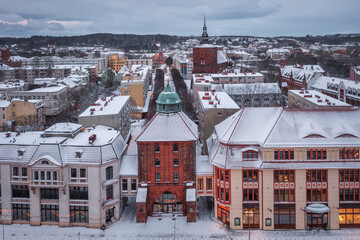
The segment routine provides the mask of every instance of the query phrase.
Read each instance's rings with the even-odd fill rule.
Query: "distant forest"
[[[185,36],[163,35],[160,34],[150,35],[120,34],[98,33],[96,34],[78,36],[34,36],[26,38],[0,38],[0,46],[16,44],[23,49],[33,49],[55,44],[60,47],[75,46],[73,47],[80,46],[88,47],[101,46],[111,48],[123,49],[127,50],[132,49],[150,50],[154,49],[154,41],[161,44],[165,47],[169,47],[178,42],[182,42],[193,37],[195,36]],[[277,39],[282,45],[287,43],[291,45],[295,43],[289,39],[299,40],[308,44],[318,43],[323,44],[343,44],[347,42],[354,43],[360,43],[360,34],[335,34],[333,35],[315,36],[307,35],[303,37],[293,37],[289,36],[279,37],[264,37],[266,39]],[[254,39],[263,37],[242,36],[217,36],[216,38],[220,43],[224,40],[225,44],[227,39],[235,38],[239,37],[243,39],[252,38]]]
[[[56,42],[56,46],[63,47],[71,46],[88,47],[100,46],[112,48],[125,49],[149,49],[149,50],[154,48],[154,41],[161,44],[165,46],[169,46],[175,44],[176,42],[188,39],[188,37],[182,37],[167,35],[146,35],[124,34],[120,34],[98,33],[99,34],[94,34],[78,36],[61,36],[57,37],[53,36],[34,36],[27,38],[0,38],[0,46],[16,44],[20,46],[24,49],[29,49],[43,47],[49,45],[54,45]]]

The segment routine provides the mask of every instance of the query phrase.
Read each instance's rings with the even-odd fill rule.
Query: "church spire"
[[[202,35],[201,44],[207,44],[209,41],[207,30],[206,23],[206,18],[204,14],[204,22],[203,31]]]

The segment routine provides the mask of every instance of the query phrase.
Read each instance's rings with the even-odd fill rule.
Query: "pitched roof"
[[[157,113],[149,123],[147,124],[142,132],[136,140],[138,142],[144,142],[167,141],[196,141],[198,138],[198,132],[197,125],[185,114],[181,110],[181,112],[170,114],[165,114]]]

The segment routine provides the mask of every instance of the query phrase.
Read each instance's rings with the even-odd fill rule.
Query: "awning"
[[[307,212],[312,213],[322,214],[326,213],[330,211],[330,208],[327,206],[323,204],[310,204],[312,205],[308,205],[305,209]]]

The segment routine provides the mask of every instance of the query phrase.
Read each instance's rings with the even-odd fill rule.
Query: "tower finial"
[[[209,39],[208,40],[208,36],[206,24],[206,17],[204,13],[204,23],[202,36],[201,43],[203,44],[207,44]]]

